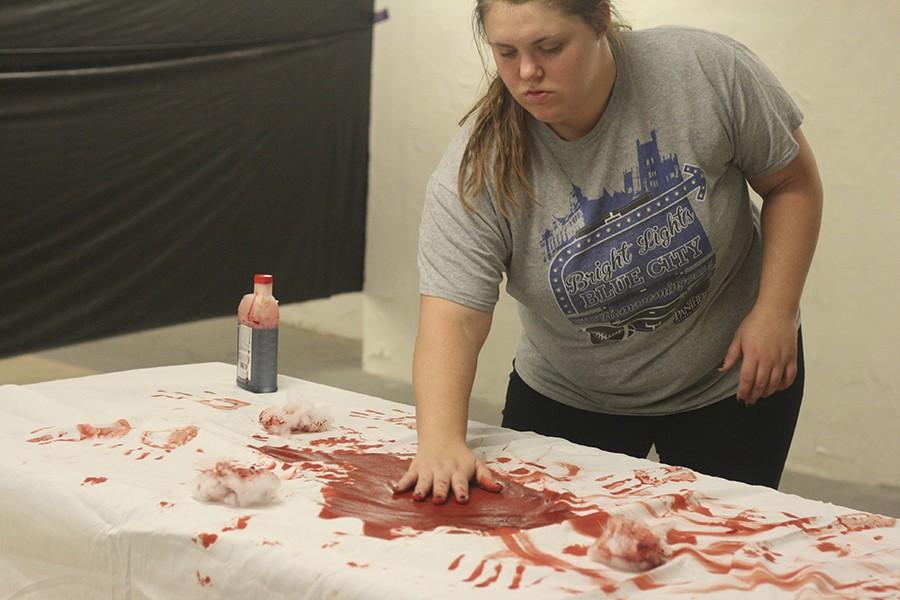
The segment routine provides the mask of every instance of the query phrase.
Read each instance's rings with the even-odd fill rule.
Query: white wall
[[[289,304],[281,305],[280,310],[280,319],[282,324],[296,327],[321,333],[345,338],[362,339],[362,294],[358,292],[336,294],[327,298]]]
[[[853,482],[900,486],[900,378],[895,340],[900,332],[894,311],[900,300],[900,244],[893,243],[900,221],[900,112],[896,107],[900,99],[900,3],[895,0],[681,0],[619,0],[619,10],[636,29],[663,24],[683,24],[719,31],[746,43],[773,69],[805,112],[804,130],[816,154],[826,190],[824,225],[802,305],[807,366],[807,395],[788,465],[792,470]],[[390,9],[391,19],[375,27],[373,74],[368,237],[363,312],[364,368],[369,372],[408,380],[416,328],[417,306],[416,238],[425,182],[456,128],[456,121],[469,108],[484,83],[480,62],[471,38],[470,0],[380,0]],[[494,328],[481,358],[475,392],[500,408],[518,329],[514,308],[506,298],[496,310]]]

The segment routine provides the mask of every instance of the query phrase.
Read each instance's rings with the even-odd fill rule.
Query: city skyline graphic
[[[689,164],[681,165],[676,154],[661,155],[657,135],[653,129],[649,141],[636,140],[637,169],[624,171],[622,189],[610,191],[605,187],[597,198],[589,198],[573,181],[569,214],[555,218],[539,239],[548,267],[548,283],[560,310],[596,344],[626,339],[637,333],[653,331],[667,321],[683,322],[703,304],[715,267],[715,254],[691,202],[692,195],[698,203],[706,200],[706,177],[700,168]]]

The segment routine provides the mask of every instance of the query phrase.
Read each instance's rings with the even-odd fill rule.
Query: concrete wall
[[[729,35],[752,47],[780,78],[807,115],[803,128],[816,153],[826,192],[824,226],[802,305],[807,356],[807,395],[788,468],[832,479],[873,484],[900,485],[900,378],[897,374],[895,340],[900,332],[894,311],[900,297],[900,244],[892,243],[900,222],[900,144],[900,112],[900,55],[895,48],[900,35],[900,3],[893,0],[793,0],[789,3],[773,0],[619,0],[620,11],[636,29],[663,24],[682,24],[715,30]],[[483,87],[484,77],[470,31],[470,0],[382,0],[392,17],[375,28],[367,259],[363,309],[364,369],[372,373],[409,380],[417,317],[416,239],[425,182],[456,128],[456,123]],[[513,304],[505,298],[495,313],[495,324],[481,360],[475,393],[500,408],[518,328]]]

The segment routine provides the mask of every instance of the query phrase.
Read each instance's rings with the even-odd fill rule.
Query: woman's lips
[[[530,103],[539,104],[545,103],[551,99],[553,92],[542,90],[530,90],[525,93],[526,101],[527,99]]]

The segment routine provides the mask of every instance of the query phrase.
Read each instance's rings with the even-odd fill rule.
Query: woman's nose
[[[519,68],[520,74],[520,78],[526,80],[538,78],[544,73],[541,68],[532,58],[524,56],[520,60]]]

